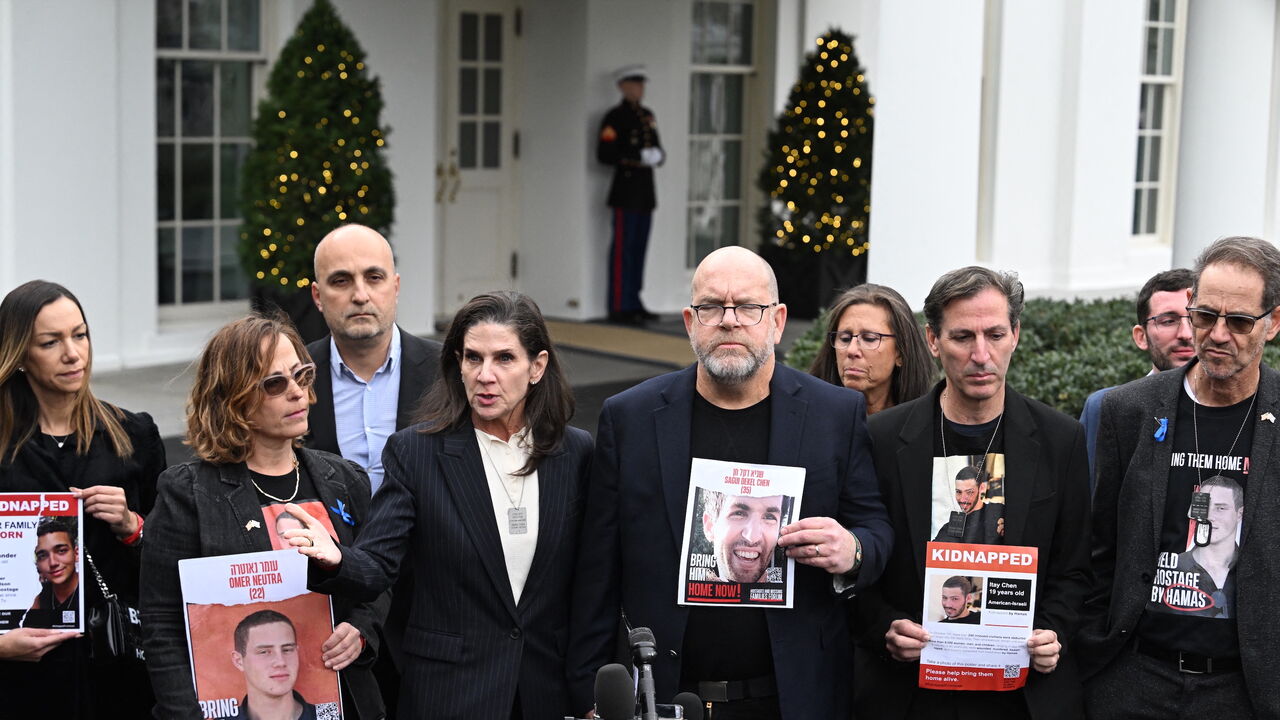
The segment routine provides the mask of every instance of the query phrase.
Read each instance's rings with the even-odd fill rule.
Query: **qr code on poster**
[[[1014,664],[1016,665],[1005,665],[1003,675],[1004,679],[1011,679],[1018,678],[1021,674],[1021,666]]]
[[[316,705],[316,716],[317,720],[341,720],[341,715],[337,703],[322,703]]]

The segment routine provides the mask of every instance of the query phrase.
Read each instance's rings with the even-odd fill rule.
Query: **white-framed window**
[[[251,122],[266,59],[263,49],[262,6],[260,0],[156,0],[157,284],[157,302],[162,307],[211,305],[246,299],[249,289],[237,256],[240,170],[251,144]]]
[[[689,132],[689,178],[686,265],[691,268],[710,252],[720,247],[739,243],[742,228],[746,226],[744,215],[746,128],[745,108],[749,107],[754,59],[755,6],[751,0],[694,0],[693,7]]]
[[[1143,51],[1132,225],[1131,234],[1164,242],[1171,242],[1177,165],[1178,128],[1187,10],[1185,0],[1147,0],[1143,32]]]

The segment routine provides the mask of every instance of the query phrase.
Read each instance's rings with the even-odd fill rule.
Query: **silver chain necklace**
[[[520,476],[520,492],[518,500],[513,500],[507,486],[507,479],[517,477],[501,470],[491,456],[487,447],[488,438],[478,438],[478,443],[485,457],[498,475],[506,497],[511,505],[507,510],[508,520],[508,533],[512,535],[528,534],[528,511],[523,505],[523,497],[526,485],[527,476]]]
[[[945,437],[945,424],[947,420],[945,415],[945,411],[942,406],[942,397],[940,397],[939,407],[941,420],[940,425],[940,436],[942,451],[942,456],[945,460],[947,453]],[[995,440],[1003,418],[1003,410],[997,418],[997,422],[987,447],[982,456],[985,459],[990,452]],[[982,468],[974,468],[979,470]]]

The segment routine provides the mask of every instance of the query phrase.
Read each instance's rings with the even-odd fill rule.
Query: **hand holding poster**
[[[0,493],[0,633],[23,627],[84,631],[84,607],[80,583],[83,567],[80,546],[83,530],[80,500],[70,493]]]
[[[1014,690],[1026,684],[1030,659],[1026,642],[1031,635],[1034,616],[1038,549],[1034,547],[928,542],[926,551],[925,588],[922,618],[930,639],[921,651],[919,687],[953,690]]]
[[[263,710],[291,709],[303,719],[336,720],[342,718],[338,673],[323,667],[322,646],[333,631],[332,611],[329,597],[306,590],[307,559],[292,549],[266,552],[188,559],[178,562],[183,596],[194,685],[204,718],[249,718],[249,706]]]
[[[684,605],[710,604],[736,606],[793,607],[794,562],[777,544],[781,529],[799,514],[805,475],[805,468],[717,461],[693,458],[691,470],[677,602]]]

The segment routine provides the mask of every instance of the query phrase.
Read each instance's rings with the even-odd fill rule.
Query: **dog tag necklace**
[[[962,538],[967,520],[967,513],[960,511],[952,511],[946,527],[949,535],[954,541],[958,541]],[[942,460],[945,466],[947,455],[945,436],[945,425],[947,421],[943,407],[946,395],[944,392],[940,398],[939,406],[940,418],[940,436],[942,456]],[[987,447],[982,456],[982,461],[984,465],[996,438],[1003,418],[1003,412],[1000,413]],[[977,486],[981,486],[982,478],[987,474],[984,469],[973,465],[967,465],[966,468],[972,470],[978,480]]]
[[[1209,516],[1211,497],[1209,492],[1199,491],[1192,493],[1192,499],[1188,511],[1188,518],[1195,521],[1196,527],[1193,537],[1194,544],[1198,547],[1205,547],[1210,544],[1212,537],[1212,526]],[[1225,457],[1232,457],[1236,445],[1249,421],[1257,396],[1255,391],[1236,435]],[[1198,402],[1192,398],[1193,435],[1197,460],[1200,456],[1197,412]],[[1197,490],[1203,485],[1201,462],[1197,461]]]
[[[512,499],[507,484],[507,478],[511,476],[503,471],[494,461],[487,448],[488,438],[481,438],[479,444],[486,458],[497,474],[505,495],[512,506],[507,509],[508,525],[508,535],[522,535],[528,533],[528,511],[523,505],[523,498],[525,487],[525,477],[520,476],[520,493],[518,499]]]

